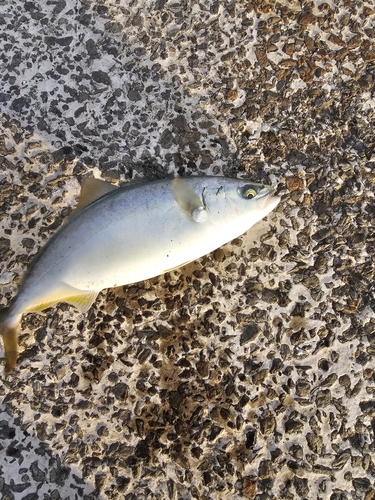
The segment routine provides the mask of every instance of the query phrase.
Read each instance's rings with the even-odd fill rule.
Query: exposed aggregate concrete
[[[23,317],[20,341],[23,351],[14,374],[0,382],[0,492],[3,499],[232,499],[375,499],[375,405],[374,186],[375,176],[374,137],[375,4],[371,1],[337,0],[216,1],[112,0],[102,2],[62,0],[41,2],[0,1],[0,112],[0,303],[6,307],[32,257],[62,223],[74,206],[81,178],[89,173],[115,183],[138,177],[200,174],[231,175],[276,183],[284,199],[276,211],[247,234],[186,267],[143,283],[104,292],[85,316],[66,304]]]

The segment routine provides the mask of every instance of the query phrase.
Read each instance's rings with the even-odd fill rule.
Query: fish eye
[[[246,185],[239,189],[241,197],[248,199],[253,199],[255,196],[256,198],[257,193],[256,189],[252,186],[250,185]]]

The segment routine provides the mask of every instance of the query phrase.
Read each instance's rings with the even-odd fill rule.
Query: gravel
[[[277,209],[247,234],[187,267],[148,281],[103,292],[86,316],[65,304],[23,318],[20,339],[22,351],[15,373],[0,381],[0,494],[3,500],[62,499],[250,499],[287,498],[374,499],[375,386],[374,245],[375,8],[373,2],[344,0],[223,2],[175,2],[164,0],[90,2],[66,0],[43,3],[0,0],[0,187],[0,304],[7,306],[33,255],[61,225],[75,205],[81,179],[89,173],[115,183],[141,177],[161,178],[171,174],[228,175],[275,183],[283,199]]]

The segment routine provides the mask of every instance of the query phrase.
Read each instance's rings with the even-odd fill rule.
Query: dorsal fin
[[[111,184],[111,183],[98,179],[91,177],[87,177],[82,180],[81,187],[81,192],[79,198],[78,203],[73,212],[72,215],[74,215],[81,210],[100,198],[113,191],[118,189],[118,187]]]

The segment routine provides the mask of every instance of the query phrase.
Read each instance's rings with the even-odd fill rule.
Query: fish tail
[[[18,337],[17,333],[20,320],[21,316],[14,316],[11,312],[11,308],[5,308],[0,311],[0,333],[3,338],[3,342],[6,362],[5,366],[5,370],[7,374],[11,373],[16,363],[18,355]]]

